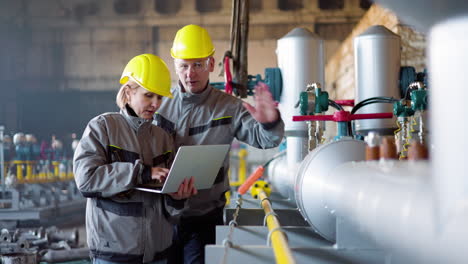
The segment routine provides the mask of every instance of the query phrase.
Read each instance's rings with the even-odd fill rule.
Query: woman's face
[[[138,117],[145,119],[152,119],[154,114],[157,110],[161,104],[162,100],[162,96],[151,92],[147,90],[140,86],[136,87],[137,88],[132,88],[128,85],[126,92],[127,97],[128,101],[128,105],[134,110]]]

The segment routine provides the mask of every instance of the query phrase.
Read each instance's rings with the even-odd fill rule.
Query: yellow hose
[[[26,167],[26,178],[25,176],[26,182],[33,182],[33,162],[31,161],[25,161]]]
[[[13,164],[16,165],[16,173],[17,181],[20,183],[24,183],[23,166],[24,161],[16,160],[15,161],[14,159]]]
[[[261,205],[264,210],[266,217],[266,221],[268,229],[271,233],[270,237],[277,264],[291,264],[296,263],[288,244],[286,237],[284,233],[280,228],[282,228],[277,218],[274,214],[274,212],[265,192],[262,191],[258,193],[258,196],[261,201]]]

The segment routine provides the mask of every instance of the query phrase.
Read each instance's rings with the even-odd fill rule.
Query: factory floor
[[[57,227],[62,231],[66,232],[70,232],[76,230],[78,231],[78,241],[77,248],[82,248],[87,247],[86,236],[86,228],[84,222],[83,224],[75,225],[77,224],[71,225],[61,225]],[[89,259],[85,259],[81,260],[78,260],[62,262],[56,262],[53,264],[91,264],[91,260]],[[50,264],[47,262],[41,262],[38,264]]]

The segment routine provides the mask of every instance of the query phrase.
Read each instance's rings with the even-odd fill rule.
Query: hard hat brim
[[[142,84],[132,76],[126,75],[127,76],[122,76],[120,80],[120,84],[122,84],[122,85],[129,81],[130,79],[146,90],[152,93],[166,97],[173,99],[173,96],[171,92],[169,90],[169,93],[160,92],[160,91],[157,92],[153,90],[149,89]]]
[[[174,51],[173,48],[171,48],[170,53],[172,58],[177,59],[194,59],[207,58],[214,55],[215,51],[215,49],[214,49],[208,53],[204,54],[201,54],[197,56],[196,55],[188,57],[184,56],[177,56]]]

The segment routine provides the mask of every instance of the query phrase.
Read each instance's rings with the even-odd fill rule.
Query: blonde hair
[[[139,86],[135,81],[131,80],[130,80],[121,86],[117,94],[116,99],[116,103],[119,107],[120,109],[124,109],[126,104],[128,103],[128,99],[126,94],[126,90],[129,88],[131,89],[135,89],[139,87]]]

